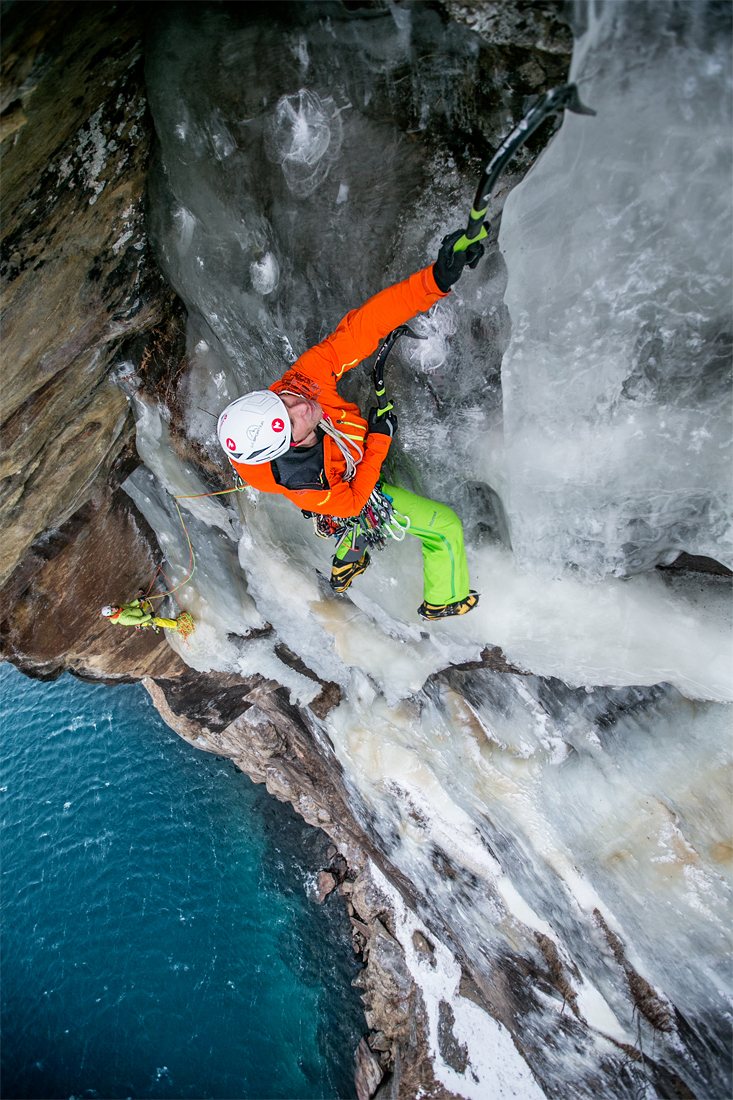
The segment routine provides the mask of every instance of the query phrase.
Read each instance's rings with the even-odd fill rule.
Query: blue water
[[[307,894],[314,872],[323,865],[327,840],[224,760],[191,748],[163,724],[141,685],[108,688],[80,683],[67,675],[53,683],[32,682],[8,665],[1,665],[0,682],[3,741],[2,802],[2,1097],[7,1098],[95,1097],[312,1098],[353,1096],[353,1055],[365,1025],[360,1003],[350,983],[358,968],[350,947],[346,914],[333,894],[321,908]]]

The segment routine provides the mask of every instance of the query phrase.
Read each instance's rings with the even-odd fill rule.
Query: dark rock
[[[375,1030],[382,1030],[391,1037],[404,1041],[409,1038],[411,1007],[414,985],[406,964],[403,949],[399,943],[389,932],[381,920],[377,918],[372,922],[369,940],[369,959],[366,974],[368,981],[369,1004],[366,1013],[367,1023]]]
[[[452,1007],[448,1002],[441,1000],[439,1004],[438,1035],[438,1044],[441,1055],[446,1063],[458,1073],[463,1074],[468,1064],[468,1050],[465,1044],[459,1043],[454,1034],[455,1018]]]
[[[383,1075],[383,1071],[380,1063],[369,1048],[366,1040],[362,1038],[358,1045],[356,1055],[356,1068],[355,1081],[358,1100],[370,1100],[381,1082]]]
[[[328,869],[339,885],[344,880],[348,872],[348,864],[342,855],[336,854],[331,860]]]
[[[682,551],[670,565],[659,565],[655,568],[662,571],[688,570],[686,571],[705,573],[723,576],[733,576],[733,572],[724,565],[712,558],[699,555],[691,555]]]
[[[542,53],[568,55],[572,52],[573,40],[571,31],[564,17],[564,4],[561,0],[455,0],[446,0],[446,7],[454,20],[468,25],[482,38],[494,45],[509,45],[534,49]]]
[[[434,945],[429,942],[418,930],[413,932],[412,941],[416,951],[417,951],[425,957],[432,967],[436,965]]]
[[[165,696],[168,707],[173,715],[186,717],[217,733],[221,732],[253,704],[247,699],[251,691],[265,682],[263,677],[257,676],[246,678],[234,673],[214,672],[203,675],[187,668],[187,673],[174,681],[168,681],[165,686]]]
[[[287,738],[283,730],[278,728],[261,708],[255,704],[247,709],[235,722],[243,725],[250,737],[252,747],[262,759],[268,760],[274,756],[282,755],[287,749]]]
[[[322,904],[327,896],[334,890],[337,884],[333,875],[326,871],[322,870],[318,873],[317,880],[317,895],[316,900],[318,904]]]
[[[476,670],[480,668],[487,668],[493,671],[521,675],[531,675],[531,673],[507,662],[502,650],[499,646],[484,648],[477,662],[467,662],[451,666],[453,670],[462,672]]]
[[[322,685],[322,691],[310,704],[310,708],[317,717],[323,719],[333,707],[339,704],[341,697],[339,685],[331,681],[323,681],[305,664],[303,660],[283,643],[276,645],[275,652],[283,663],[310,679]]]
[[[568,981],[555,944],[550,938],[540,932],[536,933],[536,939],[547,962],[552,983],[558,990],[563,998],[563,1002],[568,1005],[573,1013],[578,1016],[579,1012],[577,1005],[577,995]]]
[[[372,1051],[382,1052],[386,1052],[390,1050],[391,1045],[383,1031],[378,1031],[371,1034],[366,1038]]]
[[[3,14],[2,102],[9,105],[2,126],[3,221],[0,260],[4,314],[4,359],[0,501],[0,586],[6,582],[40,533],[63,525],[95,494],[99,495],[121,450],[129,439],[131,424],[126,396],[109,380],[118,343],[128,334],[149,332],[163,321],[174,297],[157,270],[145,232],[143,202],[152,128],[146,105],[142,53],[145,18],[143,7],[132,3],[107,5],[72,3],[43,5],[15,4]]]
[[[624,970],[628,984],[631,997],[637,1009],[657,1031],[670,1032],[674,1030],[671,1007],[661,999],[655,990],[634,968],[628,961],[623,943],[610,928],[598,909],[594,909],[593,914],[596,922],[602,931],[618,965]]]

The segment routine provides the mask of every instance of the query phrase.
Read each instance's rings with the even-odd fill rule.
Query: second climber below
[[[396,428],[396,417],[373,407],[366,422],[357,406],[342,399],[336,388],[341,377],[373,352],[385,336],[447,295],[467,264],[474,268],[484,252],[480,242],[459,253],[452,248],[464,230],[459,230],[443,239],[436,263],[379,292],[358,309],[348,312],[333,334],[304,353],[269,389],[245,394],[228,405],[218,418],[218,439],[242,481],[261,491],[283,495],[316,520],[318,533],[336,535],[338,540],[329,584],[337,592],[344,592],[370,562],[367,546],[385,544],[378,524],[409,525],[409,533],[421,539],[423,552],[424,600],[417,612],[429,621],[467,613],[478,603],[479,596],[470,586],[461,520],[450,508],[383,481],[380,473]]]

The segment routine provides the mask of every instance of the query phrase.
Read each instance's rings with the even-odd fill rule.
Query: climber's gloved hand
[[[436,263],[433,266],[433,274],[438,288],[444,293],[448,291],[454,283],[458,281],[466,265],[473,269],[484,254],[484,245],[478,241],[470,244],[465,251],[454,252],[454,244],[464,235],[465,229],[459,229],[443,238]]]
[[[393,437],[396,433],[398,425],[397,417],[392,409],[382,411],[376,407],[372,407],[369,412],[368,423],[369,432],[383,434]]]

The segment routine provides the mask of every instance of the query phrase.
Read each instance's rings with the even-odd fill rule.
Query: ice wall
[[[714,505],[690,515],[688,484],[711,499],[720,427],[714,301],[723,301],[716,233],[700,216],[703,191],[717,212],[720,166],[699,173],[696,204],[686,207],[691,173],[665,172],[666,204],[654,223],[639,162],[664,163],[668,147],[693,140],[688,122],[638,130],[624,97],[619,129],[612,95],[632,96],[626,70],[637,53],[643,11],[649,48],[633,72],[654,87],[659,110],[681,101],[677,76],[709,70],[705,94],[718,87],[719,38],[685,17],[672,29],[659,23],[667,4],[611,4],[590,13],[574,62],[597,119],[569,117],[512,202],[503,236],[514,325],[501,379],[501,356],[509,340],[504,262],[494,242],[481,266],[419,322],[430,339],[394,355],[387,375],[402,417],[389,475],[455,506],[464,520],[472,579],[483,595],[478,610],[458,621],[425,626],[414,613],[421,598],[420,552],[414,539],[389,547],[343,600],[325,585],[332,550],[287,501],[251,491],[209,502],[182,502],[199,565],[180,597],[200,625],[180,654],[196,667],[262,672],[288,686],[293,700],[307,705],[315,685],[278,661],[276,646],[281,639],[323,678],[340,683],[343,699],[323,725],[343,766],[354,815],[424,897],[420,917],[454,956],[440,978],[465,1042],[459,958],[497,990],[493,1011],[510,1029],[542,1089],[552,1096],[673,1096],[672,1079],[710,1100],[727,1093],[725,927],[730,904],[729,791],[730,587],[726,577],[667,576],[649,569],[625,581],[607,574],[641,569],[616,528],[654,513],[658,530],[690,531],[690,540],[647,539],[643,566],[680,549],[720,555]],[[151,225],[162,267],[189,309],[188,359],[179,394],[187,434],[223,464],[214,433],[217,414],[234,395],[275,380],[289,362],[368,295],[432,260],[442,234],[462,221],[474,182],[435,137],[485,119],[465,90],[494,71],[476,37],[420,3],[363,10],[316,3],[233,9],[204,5],[165,6],[146,68],[160,151],[151,178]],[[138,447],[145,464],[125,485],[158,534],[177,584],[185,575],[189,553],[170,497],[207,488],[170,445],[166,410],[138,403]],[[608,168],[576,191],[556,171],[542,188],[536,182],[571,140],[580,181],[621,134],[626,145],[627,224],[574,253],[574,229],[599,224],[597,190],[616,177]],[[624,392],[610,346],[635,347],[646,324],[656,343]],[[494,1087],[478,1063],[461,1080],[436,1050],[436,1074],[446,1087],[468,1098]],[[496,644],[530,676],[450,670]],[[573,304],[573,278],[593,257],[605,264],[582,313]],[[511,126],[509,102],[499,89],[491,125],[498,140]],[[354,372],[343,390],[368,408],[368,371]],[[630,230],[625,246],[639,280],[624,276],[613,245]],[[710,118],[700,124],[701,156],[716,150]],[[520,318],[514,299],[531,290],[539,309]],[[551,375],[556,338],[568,352],[563,374]],[[520,1073],[498,1095],[531,1095]],[[655,84],[661,56],[667,57],[668,100]],[[681,353],[685,341],[700,353],[695,370]],[[675,308],[683,318],[676,337],[669,317]],[[535,214],[515,212],[532,195]]]
[[[466,80],[487,81],[476,36],[419,5],[356,17],[334,4],[300,6],[301,23],[292,15],[237,21],[206,4],[163,22],[146,67],[161,154],[151,174],[151,224],[163,269],[190,309],[189,365],[183,382],[187,429],[221,463],[215,416],[238,393],[269,384],[307,346],[330,332],[348,310],[388,283],[433,260],[442,233],[462,221],[474,181],[458,174],[455,159],[430,140],[430,129],[478,108],[466,98]],[[590,587],[572,567],[578,563],[543,544],[529,561],[516,523],[551,522],[559,529],[594,523],[608,479],[603,467],[582,510],[549,492],[522,508],[511,506],[513,553],[505,513],[514,492],[513,461],[530,462],[532,448],[504,444],[500,358],[506,342],[505,269],[494,242],[486,259],[418,324],[430,339],[402,347],[390,360],[388,381],[403,415],[387,471],[407,486],[453,504],[465,522],[473,584],[483,593],[480,608],[464,621],[430,631],[411,670],[376,646],[379,682],[391,697],[416,688],[432,670],[476,654],[490,640],[519,665],[578,684],[651,684],[668,679],[688,696],[717,699],[731,698],[729,652],[720,646],[730,619],[727,597],[646,574],[630,587],[610,579]],[[372,653],[373,623],[399,638],[420,638],[415,610],[422,599],[418,547],[410,540],[380,556],[353,596],[363,615],[357,642],[353,631],[341,632],[343,653]],[[315,565],[327,573],[329,548],[315,541],[295,509],[262,499],[258,515],[270,515],[268,531],[240,546],[241,563],[273,622],[292,626],[289,610],[281,609],[281,583],[270,569],[270,538],[292,547],[310,546],[297,568],[305,587],[313,584]],[[569,115],[545,156],[550,156],[568,126],[583,135],[600,133],[601,121]],[[366,369],[349,376],[343,390],[366,408],[371,402]],[[487,114],[498,138],[512,125],[506,107]],[[656,440],[646,435],[639,471],[654,469]],[[323,665],[323,642],[301,643],[309,660]],[[563,446],[578,446],[581,428],[573,423]],[[609,541],[616,537],[616,512],[604,518]],[[552,435],[555,409],[536,429]],[[706,480],[708,465],[703,457],[691,477]],[[601,415],[588,434],[605,438]],[[414,139],[425,132],[420,156]],[[682,409],[682,422],[699,413]],[[622,478],[613,490],[626,493]]]
[[[686,550],[733,565],[731,521],[731,84],[729,8],[714,3],[591,3],[581,10],[588,25],[573,57],[572,76],[597,112],[596,121],[568,114],[558,135],[505,205],[500,242],[510,271],[506,297],[514,326],[502,369],[506,474],[505,497],[516,559],[534,572],[557,577],[571,567],[592,578],[641,572]]]

